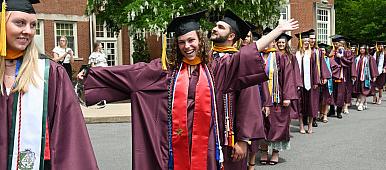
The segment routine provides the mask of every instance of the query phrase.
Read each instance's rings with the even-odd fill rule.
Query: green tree
[[[171,19],[177,16],[183,15],[199,11],[205,9],[209,9],[209,18],[214,21],[219,19],[219,17],[224,9],[231,8],[236,14],[249,21],[257,25],[274,25],[277,21],[279,17],[279,11],[285,0],[199,0],[170,0],[166,1],[156,0],[88,0],[88,5],[85,13],[88,15],[95,13],[99,20],[106,21],[106,25],[114,31],[117,32],[125,26],[129,26],[130,34],[134,36],[134,50],[133,57],[135,61],[148,61],[150,58],[147,45],[143,39],[148,33],[160,36],[161,34],[166,28]],[[207,30],[214,26],[208,21],[203,21],[202,26]]]
[[[199,11],[199,10],[208,9],[211,16],[209,17],[216,19],[216,16],[227,8],[231,8],[236,14],[249,21],[255,24],[260,25],[275,24],[279,16],[279,11],[285,0],[202,0],[170,0],[166,1],[156,0],[88,0],[88,7],[86,11],[87,14],[95,13],[99,18],[107,22],[107,25],[115,31],[119,30],[124,26],[130,26],[131,34],[142,35],[146,32],[159,34],[164,31],[173,17]],[[209,24],[204,24],[207,29]]]
[[[370,43],[377,40],[386,40],[386,0],[335,0],[336,18],[336,30],[337,34],[341,34],[348,37],[354,41],[358,43]]]

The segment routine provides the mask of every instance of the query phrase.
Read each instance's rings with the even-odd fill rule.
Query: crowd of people
[[[290,149],[290,119],[299,119],[299,133],[312,135],[316,120],[327,123],[328,117],[336,114],[336,118],[342,118],[342,113],[348,113],[352,96],[357,98],[356,106],[359,111],[367,109],[366,96],[374,95],[373,103],[381,104],[382,88],[385,84],[386,65],[384,59],[383,42],[377,42],[374,52],[369,52],[368,45],[350,46],[345,37],[338,35],[334,36],[332,48],[317,42],[315,30],[311,30],[295,34],[299,41],[297,51],[290,49],[289,42],[293,37],[285,33],[299,29],[298,21],[291,20],[280,22],[275,29],[265,28],[261,36],[255,32],[256,28],[252,23],[245,21],[230,10],[226,10],[222,19],[217,22],[208,35],[201,29],[199,20],[206,17],[207,10],[192,14],[173,18],[166,30],[176,36],[171,53],[167,54],[164,48],[161,58],[145,63],[110,67],[106,67],[106,57],[101,51],[101,43],[94,43],[94,51],[89,58],[90,67],[83,70],[76,76],[84,82],[84,100],[88,106],[102,101],[111,102],[130,99],[132,104],[133,170],[168,169],[172,170],[201,169],[254,169],[257,152],[261,152],[259,162],[263,165],[276,165],[279,161],[279,152]],[[78,101],[69,78],[72,73],[73,51],[67,47],[67,40],[64,36],[60,38],[59,46],[54,49],[54,58],[50,59],[39,53],[33,41],[37,19],[32,4],[38,0],[8,0],[6,9],[4,2],[2,7],[0,40],[0,79],[1,83],[0,108],[0,169],[98,169],[94,154]]]

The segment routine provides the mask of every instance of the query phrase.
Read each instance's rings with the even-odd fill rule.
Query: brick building
[[[330,36],[335,34],[335,17],[334,0],[288,0],[286,6],[282,8],[281,13],[281,19],[288,19],[293,18],[299,21],[300,27],[299,29],[292,32],[291,34],[293,37],[295,33],[306,31],[312,28],[316,30],[317,36],[317,40],[324,43],[331,44]],[[291,40],[291,46],[297,48],[298,40],[296,37]]]
[[[113,65],[130,64],[130,55],[132,47],[130,43],[130,39],[127,28],[121,30],[118,36],[105,28],[104,23],[99,22],[95,15],[89,16],[84,15],[87,4],[87,0],[47,0],[33,6],[37,13],[38,22],[35,40],[42,52],[50,56],[53,55],[52,50],[58,43],[60,36],[65,35],[68,39],[68,46],[73,49],[75,56],[75,64],[73,64],[73,71],[77,72],[82,64],[87,64],[89,55],[92,51],[94,42],[98,41],[102,43],[104,52],[108,56],[108,65]]]

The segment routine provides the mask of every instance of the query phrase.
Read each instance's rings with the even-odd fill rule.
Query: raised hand
[[[279,25],[276,27],[279,28],[282,32],[291,31],[298,29],[299,27],[298,21],[297,21],[292,18],[292,19],[287,20],[283,20],[279,21]]]

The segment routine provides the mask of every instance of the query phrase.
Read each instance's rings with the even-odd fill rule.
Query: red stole
[[[191,153],[189,150],[189,143],[187,121],[187,104],[189,80],[187,64],[183,63],[180,71],[178,75],[175,87],[174,97],[172,111],[172,145],[174,161],[174,170],[193,170],[206,169],[207,165],[208,144],[209,140],[212,107],[211,102],[211,95],[208,77],[202,64],[197,65],[199,68],[199,78],[196,86],[194,114],[192,134],[192,140]]]

